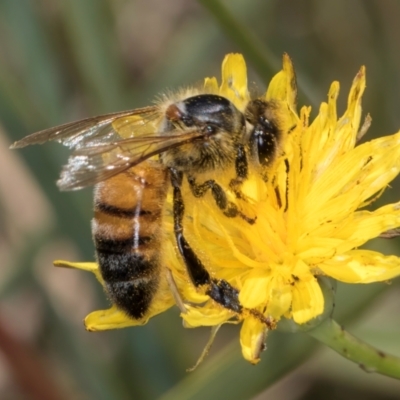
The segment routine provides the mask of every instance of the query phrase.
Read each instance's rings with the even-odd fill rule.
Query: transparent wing
[[[153,156],[184,144],[203,139],[207,134],[197,130],[189,131],[176,131],[167,136],[152,136],[132,138],[113,143],[83,148],[75,150],[68,160],[62,171],[60,179],[57,183],[61,190],[76,190],[100,182],[126,170],[144,161]]]
[[[14,143],[11,148],[20,148],[34,144],[42,144],[48,141],[57,141],[74,150],[117,142],[126,138],[154,134],[154,124],[160,116],[159,109],[157,106],[153,106],[132,110],[108,114],[89,118],[65,124],[37,132],[22,139]]]
[[[157,136],[159,124],[162,117],[159,107],[155,106],[93,117],[37,132],[13,144],[12,148],[19,148],[34,144],[40,144],[50,141],[57,141],[72,149],[72,153],[62,171],[58,184],[61,190],[76,190],[102,181],[169,149],[204,138],[206,134],[195,129],[187,130],[174,130],[163,136]]]

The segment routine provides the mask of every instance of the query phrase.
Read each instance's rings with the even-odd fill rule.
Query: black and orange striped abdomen
[[[162,228],[161,224],[163,206],[168,188],[167,171],[160,164],[148,161],[126,171],[98,184],[95,189],[94,202],[95,214],[92,224],[92,231],[97,253],[97,257],[101,273],[105,282],[105,288],[112,302],[131,317],[135,319],[140,319],[145,315],[158,288],[160,279],[160,258]]]

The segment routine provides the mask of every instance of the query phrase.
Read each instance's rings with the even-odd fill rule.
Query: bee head
[[[226,98],[211,94],[200,94],[172,104],[166,109],[162,132],[167,136],[170,132],[175,135],[177,130],[185,132],[192,130],[205,134],[199,138],[168,151],[162,155],[163,162],[167,165],[185,171],[198,172],[220,168],[235,159],[235,146],[242,137],[245,127],[244,115]]]

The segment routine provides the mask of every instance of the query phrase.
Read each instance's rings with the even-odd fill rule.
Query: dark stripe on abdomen
[[[96,210],[108,215],[127,219],[131,219],[135,217],[146,215],[150,215],[153,213],[147,210],[139,209],[136,207],[130,209],[126,209],[115,206],[101,202],[97,202],[95,205]]]
[[[140,280],[142,278],[151,276],[158,268],[157,260],[145,258],[143,254],[139,253],[124,253],[111,255],[98,250],[97,255],[100,268],[103,279],[107,282],[130,281]]]
[[[137,246],[135,246],[134,238],[133,237],[126,239],[105,239],[99,235],[95,235],[94,240],[97,251],[107,254],[117,254],[130,252],[135,250],[139,247],[150,243],[153,238],[150,236],[139,236],[138,239]]]

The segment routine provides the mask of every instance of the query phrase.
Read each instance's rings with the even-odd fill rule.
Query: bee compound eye
[[[262,131],[254,132],[252,142],[253,140],[253,146],[254,152],[257,157],[260,164],[264,166],[267,165],[274,155],[276,148],[276,142],[274,137],[271,133],[260,130]]]

